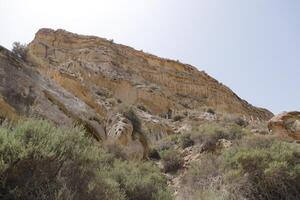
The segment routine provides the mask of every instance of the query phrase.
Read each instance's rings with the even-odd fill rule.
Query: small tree
[[[14,42],[13,45],[12,51],[14,55],[15,55],[19,58],[23,60],[26,60],[27,55],[28,51],[27,45],[26,44],[22,44],[19,42]]]

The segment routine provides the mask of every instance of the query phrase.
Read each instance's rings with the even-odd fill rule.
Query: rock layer
[[[128,105],[142,105],[153,114],[164,116],[169,111],[176,111],[186,109],[198,109],[204,107],[212,107],[221,112],[226,112],[262,119],[270,119],[273,114],[264,109],[256,108],[240,98],[228,88],[209,76],[204,71],[200,72],[194,67],[170,60],[161,58],[135,50],[127,46],[116,44],[105,39],[92,36],[86,36],[75,34],[62,30],[41,29],[37,33],[34,40],[29,45],[29,49],[31,61],[37,65],[41,73],[53,80],[58,84],[90,106],[101,115],[104,116],[114,107],[120,103]]]
[[[195,67],[171,60],[157,57],[99,37],[78,35],[62,30],[41,29],[36,34],[34,39],[28,46],[26,61],[22,60],[6,49],[0,47],[0,120],[9,119],[13,121],[23,117],[32,115],[48,119],[59,125],[69,125],[73,123],[78,123],[84,126],[89,133],[96,139],[121,144],[132,157],[145,157],[148,145],[167,135],[180,132],[180,124],[175,123],[177,114],[187,116],[191,113],[197,113],[209,108],[214,112],[235,114],[250,119],[268,120],[272,117],[272,113],[264,109],[254,107],[240,98],[227,87],[223,85],[202,71],[198,71]],[[128,106],[133,107],[138,117],[141,121],[140,128],[141,135],[136,134],[132,122],[114,111]],[[207,116],[201,116],[203,120],[214,114]],[[177,119],[183,118],[177,115]]]
[[[8,119],[14,121],[26,116],[35,115],[52,121],[57,124],[64,125],[70,125],[73,123],[81,123],[97,140],[101,140],[105,135],[101,121],[101,116],[94,111],[91,107],[75,96],[51,80],[41,75],[35,68],[31,67],[4,48],[0,47],[0,92],[1,96],[0,105],[1,105],[0,110],[1,118]]]

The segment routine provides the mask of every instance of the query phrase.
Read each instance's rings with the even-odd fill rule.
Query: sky
[[[300,0],[294,0],[143,0],[16,0],[0,0],[0,45],[10,49],[14,40],[23,43],[29,43],[39,28],[63,29],[81,34],[92,35],[114,40],[114,42],[127,45],[165,58],[169,58],[190,64],[207,73],[229,87],[242,98],[256,106],[267,108],[276,114],[283,111],[300,110]]]

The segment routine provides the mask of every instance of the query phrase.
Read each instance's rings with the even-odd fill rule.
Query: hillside
[[[300,129],[299,112],[290,112],[274,117],[270,111],[253,106],[237,96],[234,92],[204,72],[190,65],[152,55],[99,37],[79,35],[62,30],[40,29],[28,45],[11,51],[0,46],[0,199],[65,199],[138,200],[201,199],[240,200],[299,199],[300,178],[299,167],[299,137]]]

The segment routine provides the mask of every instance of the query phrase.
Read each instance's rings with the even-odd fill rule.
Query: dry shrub
[[[253,200],[268,200],[272,199],[295,200],[299,199],[300,195],[300,151],[299,144],[282,141],[272,137],[262,136],[248,136],[235,143],[234,147],[229,148],[219,155],[211,154],[202,154],[200,161],[193,164],[184,176],[182,185],[184,194],[190,199],[215,199],[238,200],[242,199]]]
[[[164,169],[164,172],[168,173],[169,172],[175,172],[183,167],[184,161],[179,151],[173,149],[169,149],[161,152],[161,158]]]
[[[187,133],[182,135],[181,134],[180,141],[180,146],[184,149],[186,148],[194,145],[194,142],[191,138],[191,134]]]

